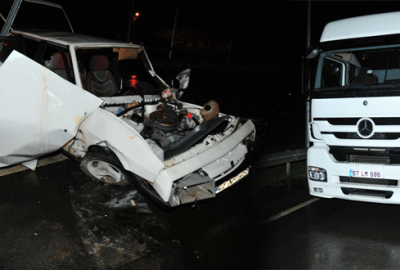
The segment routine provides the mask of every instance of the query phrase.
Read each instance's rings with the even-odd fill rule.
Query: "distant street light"
[[[133,17],[132,23],[132,27],[131,31],[132,35],[132,42],[134,42],[134,28],[135,22],[138,18],[140,14],[138,13],[140,12],[136,12]]]
[[[139,18],[140,14],[141,13],[137,12],[133,13],[134,1],[135,0],[132,0],[131,10],[129,18],[128,30],[127,37],[127,42],[130,42],[132,36],[132,42],[134,38],[133,33],[134,25],[135,21]]]

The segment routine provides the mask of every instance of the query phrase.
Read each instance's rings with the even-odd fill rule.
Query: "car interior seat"
[[[91,58],[89,65],[90,71],[86,75],[86,90],[99,97],[107,97],[111,96],[118,91],[118,89],[114,78],[112,74],[108,69],[110,64],[109,59],[104,55],[96,55]]]
[[[51,56],[50,62],[48,67],[54,72],[63,78],[67,80],[68,80],[67,69],[66,71],[64,60],[61,53],[59,52],[55,53]],[[66,53],[66,57],[68,62],[69,69],[72,70],[72,67],[70,57],[68,53]]]

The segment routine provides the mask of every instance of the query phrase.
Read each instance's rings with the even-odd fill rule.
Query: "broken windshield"
[[[328,52],[321,55],[320,63],[320,67],[317,73],[317,78],[315,86],[316,90],[366,90],[370,91],[389,90],[396,90],[400,89],[400,57],[398,48],[382,50],[364,50],[346,51],[330,53]]]

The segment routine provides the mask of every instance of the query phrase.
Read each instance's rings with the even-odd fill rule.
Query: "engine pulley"
[[[171,131],[176,129],[179,123],[179,119],[178,115],[171,114],[171,113],[164,110],[157,110],[159,111],[155,111],[150,114],[150,118],[156,126],[158,128],[165,131]]]

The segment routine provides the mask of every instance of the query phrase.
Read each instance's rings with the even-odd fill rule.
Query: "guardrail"
[[[292,162],[306,160],[307,156],[307,149],[298,149],[296,150],[279,152],[275,153],[261,155],[260,157],[254,165],[256,169],[260,169],[274,166],[279,165],[286,164],[286,171],[287,175],[290,175],[290,163]]]

